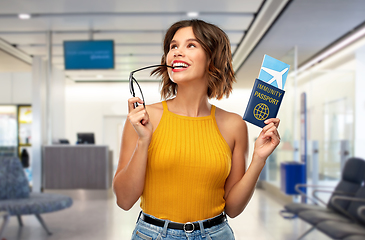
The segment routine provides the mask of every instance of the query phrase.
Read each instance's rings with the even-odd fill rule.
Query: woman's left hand
[[[255,156],[257,157],[265,161],[266,161],[267,157],[273,152],[275,148],[279,145],[280,141],[280,136],[277,130],[278,127],[280,122],[280,119],[276,118],[266,119],[265,124],[267,124],[262,130],[260,134],[255,143],[254,152]]]

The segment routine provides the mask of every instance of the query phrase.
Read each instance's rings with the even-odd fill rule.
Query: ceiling
[[[302,66],[310,60],[321,53],[339,40],[351,34],[359,28],[364,28],[365,22],[365,0],[295,0],[289,2],[274,23],[244,62],[237,72],[237,78],[241,87],[252,87],[253,79],[256,78],[260,69],[263,55],[267,54],[278,59],[281,59],[291,65],[291,69],[293,69],[293,51],[294,47],[297,47],[298,67]]]
[[[47,59],[49,52],[49,42],[52,46],[52,61],[55,68],[64,69],[63,48],[63,41],[69,40],[112,39],[115,44],[115,69],[111,70],[66,71],[66,75],[73,81],[126,81],[130,71],[149,65],[159,64],[162,53],[162,43],[165,31],[173,23],[182,19],[197,18],[187,16],[188,11],[198,13],[199,18],[217,25],[223,29],[230,38],[235,68],[239,87],[251,87],[259,71],[263,55],[267,54],[281,60],[294,46],[298,46],[298,65],[302,64],[341,37],[365,21],[365,0],[265,0],[213,0],[209,1],[197,0],[193,1],[159,0],[148,1],[142,0],[127,1],[109,0],[100,1],[92,0],[35,0],[29,1],[13,0],[11,1],[0,1],[0,50],[0,71],[14,71],[19,66],[19,71],[25,71],[28,65],[30,69],[31,56],[41,56]],[[19,13],[30,13],[33,17],[25,21],[18,18]],[[149,80],[149,71],[138,73],[138,79]],[[14,59],[11,55],[19,59]]]

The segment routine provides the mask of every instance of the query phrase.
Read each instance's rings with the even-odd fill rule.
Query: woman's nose
[[[183,52],[181,50],[177,49],[176,49],[173,54],[174,57],[183,56]]]

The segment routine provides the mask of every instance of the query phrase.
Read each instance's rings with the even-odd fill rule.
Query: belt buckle
[[[184,224],[183,229],[184,231],[188,233],[192,233],[195,229],[195,227],[193,223],[189,222],[188,222]],[[187,224],[188,226],[191,225],[192,226],[192,230],[187,230],[186,228]]]

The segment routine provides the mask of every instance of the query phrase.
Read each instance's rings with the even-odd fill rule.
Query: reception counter
[[[107,189],[111,187],[113,170],[112,154],[108,147],[103,145],[91,145],[84,144],[80,145],[51,145],[43,147],[43,185],[45,189]]]

